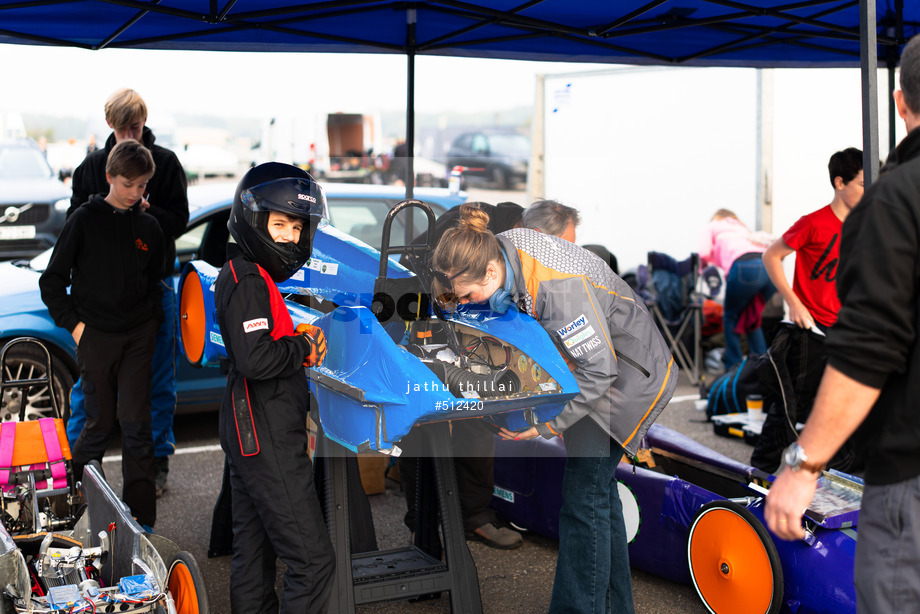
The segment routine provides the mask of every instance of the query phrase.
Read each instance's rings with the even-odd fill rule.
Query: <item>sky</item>
[[[565,79],[547,79],[547,100],[571,102],[569,112],[556,114],[550,104],[545,113],[562,123],[563,116],[575,118],[572,127],[559,122],[556,131],[573,141],[562,146],[546,141],[546,153],[560,154],[572,170],[560,173],[547,154],[543,176],[562,180],[541,194],[584,210],[583,240],[611,245],[627,264],[631,241],[640,257],[647,253],[649,240],[634,228],[656,228],[665,210],[675,236],[666,240],[659,228],[654,236],[674,249],[682,239],[693,250],[694,234],[686,232],[719,206],[735,210],[755,228],[755,181],[763,171],[754,160],[758,101],[752,70],[740,81],[738,69],[671,69],[674,75],[691,82],[670,86],[665,78],[633,83],[625,76],[574,76],[572,72],[609,71],[614,65],[531,62],[421,56],[416,58],[416,113],[499,111],[534,105],[537,74],[566,73]],[[162,113],[257,118],[323,117],[328,112],[366,113],[405,110],[407,59],[400,55],[368,54],[247,53],[109,49],[101,51],[21,45],[0,45],[4,82],[0,90],[0,110],[68,116],[100,122],[106,97],[121,87],[132,87],[144,97],[150,111],[147,124],[157,126]],[[860,76],[857,69],[783,69],[775,71],[770,125],[773,134],[771,181],[774,231],[785,229],[800,215],[830,201],[826,164],[831,152],[862,143]],[[880,157],[887,155],[886,116],[890,97],[885,73],[879,73]],[[704,88],[700,79],[711,70],[723,76]],[[632,69],[628,75],[665,75],[663,70]],[[623,210],[618,204],[630,205],[630,224],[621,224]],[[587,81],[605,79],[602,91],[594,92]],[[647,223],[637,223],[636,210],[651,214]],[[728,145],[740,134],[749,140],[739,145]],[[578,95],[595,106],[574,105]],[[735,122],[728,121],[736,111],[744,116]],[[726,187],[737,184],[738,192],[727,194]]]
[[[82,117],[101,113],[106,97],[121,87],[132,87],[144,97],[152,116],[156,111],[243,117],[298,113],[306,110],[354,112],[405,110],[407,61],[404,56],[376,54],[251,53],[112,49],[99,51],[26,45],[0,45],[0,59],[5,84],[0,93],[0,110]],[[587,70],[610,65],[534,62],[417,56],[416,61],[416,113],[433,113],[449,111],[473,112],[509,109],[533,104],[536,74]]]

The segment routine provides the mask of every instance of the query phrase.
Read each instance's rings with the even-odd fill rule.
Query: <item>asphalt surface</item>
[[[213,613],[229,613],[229,583],[230,557],[207,558],[212,509],[221,485],[223,455],[217,443],[217,414],[176,416],[175,432],[179,450],[171,460],[168,490],[158,502],[158,519],[155,529],[195,556],[203,573]],[[496,550],[472,539],[468,544],[477,569],[480,591],[484,613],[546,613],[550,599],[557,553],[557,542],[534,534],[525,534],[524,546],[512,551]],[[671,403],[659,418],[659,423],[680,431],[730,457],[747,462],[752,448],[738,439],[716,436],[703,414],[694,408],[699,391],[683,379]],[[691,586],[672,582],[632,569],[633,589],[637,614],[676,613],[702,614],[707,611]],[[369,496],[379,548],[384,549],[408,545],[411,536],[402,521],[406,503],[396,482],[388,478],[385,492]],[[426,614],[451,611],[447,595],[440,599],[409,604],[404,601],[377,603],[358,607],[357,612]],[[120,464],[114,456],[121,450],[111,450],[103,466],[116,492],[120,492]]]

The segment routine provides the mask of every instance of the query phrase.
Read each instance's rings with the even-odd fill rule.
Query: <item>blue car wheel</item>
[[[51,386],[37,385],[28,389],[24,395],[21,389],[14,387],[3,390],[0,405],[0,421],[18,421],[24,405],[24,420],[55,417],[51,395],[53,391],[58,408],[66,422],[69,417],[69,397],[73,379],[69,371],[59,360],[52,356],[51,367]],[[10,347],[5,356],[4,364],[0,366],[3,370],[3,382],[44,378],[47,370],[45,354],[31,343],[19,343],[14,347]]]

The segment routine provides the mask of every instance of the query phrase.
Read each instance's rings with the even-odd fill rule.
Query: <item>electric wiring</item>
[[[39,480],[55,479],[42,463],[71,462],[69,455],[60,461],[52,460],[58,453],[47,443],[55,438],[48,430],[52,420],[34,422],[35,430],[19,429],[13,442],[11,432],[5,430],[5,453],[21,454],[27,463],[13,466],[10,471],[20,470],[0,488],[0,526],[18,556],[6,558],[2,571],[6,579],[0,584],[0,611],[28,614],[93,614],[107,612],[122,614],[144,614],[174,610],[168,589],[169,575],[163,578],[153,572],[164,565],[160,544],[143,544],[126,506],[113,504],[118,500],[94,462],[85,467],[82,485],[68,484],[66,489],[53,481],[47,489]],[[88,522],[88,502],[94,502],[108,518],[93,517],[91,521],[106,520],[97,527]],[[66,435],[55,417],[53,427],[60,442]],[[72,467],[67,465],[67,479],[73,479]],[[110,567],[107,582],[103,570],[104,564]],[[91,489],[92,496],[82,497],[86,489]],[[31,472],[25,480],[19,473]]]
[[[497,369],[506,367],[510,364],[512,355],[511,349],[497,339],[491,336],[485,335],[485,336],[473,338],[465,347],[465,352],[471,363],[485,366],[491,369]],[[492,359],[491,353],[486,349],[484,353],[485,356],[480,355],[479,350],[485,347],[485,342],[502,347],[505,353],[505,362],[501,365],[497,365]]]

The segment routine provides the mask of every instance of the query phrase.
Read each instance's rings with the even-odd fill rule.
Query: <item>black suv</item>
[[[526,181],[528,164],[531,151],[530,139],[525,135],[512,131],[484,131],[463,133],[453,141],[447,154],[447,167],[448,171],[458,165],[466,168],[462,174],[464,185],[478,181],[490,183],[496,189],[506,189]]]
[[[64,223],[71,192],[56,176],[38,145],[29,138],[15,139],[0,139],[0,259],[31,258],[54,244]]]

